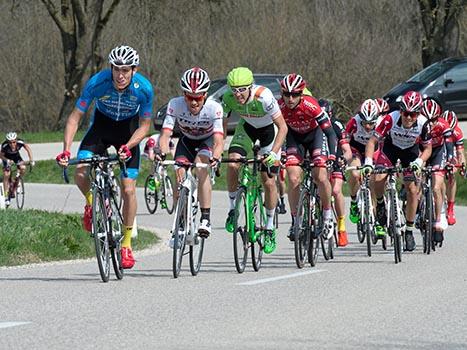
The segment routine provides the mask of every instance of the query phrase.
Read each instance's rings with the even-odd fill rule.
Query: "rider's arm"
[[[342,143],[340,146],[342,150],[343,156],[348,163],[352,160],[353,155],[352,154],[351,148],[349,143],[348,142],[346,143]]]
[[[162,128],[159,140],[160,150],[161,152],[166,154],[169,152],[170,148],[169,146],[170,138],[172,134],[172,129],[164,128]]]
[[[0,152],[0,159],[6,161],[8,161],[8,159],[6,158],[4,153],[2,152]]]
[[[63,151],[70,151],[73,140],[74,137],[78,129],[80,120],[84,116],[85,112],[75,107],[68,118],[66,123],[64,137]]]
[[[372,164],[372,162],[376,146],[378,142],[378,138],[375,136],[371,136],[369,140],[366,145],[365,150],[365,164]]]
[[[213,136],[213,158],[218,159],[218,160],[222,158],[222,155],[224,147],[224,138],[223,134],[219,133],[214,133]]]
[[[335,157],[337,150],[337,137],[328,114],[323,110],[321,114],[316,117],[316,120],[325,135],[327,139],[329,151],[331,156],[332,155],[335,159]]]
[[[418,157],[422,159],[424,163],[429,159],[432,153],[432,139],[428,121],[423,125],[422,130],[420,137],[420,142],[422,146],[423,149],[421,155]]]
[[[223,109],[221,105],[217,103],[215,113],[215,117],[213,123],[213,151],[212,156],[216,159],[221,159],[224,148],[224,136],[226,133],[226,127],[224,127],[225,122],[223,116]]]
[[[23,146],[25,149],[28,155],[29,161],[32,162],[33,162],[32,152],[31,147],[27,144],[25,143]]]
[[[272,151],[276,153],[280,159],[281,150],[282,146],[284,143],[288,130],[288,128],[283,116],[280,110],[272,117],[273,119],[273,123],[277,126],[278,130],[278,131],[274,140]]]
[[[228,119],[228,118],[229,117],[224,117],[223,120],[223,128],[224,132],[223,136],[224,140],[227,136]],[[230,116],[230,113],[229,114]]]
[[[139,118],[139,126],[135,131],[128,142],[126,144],[129,149],[130,149],[138,145],[146,136],[149,132],[151,123],[151,119],[149,118]]]

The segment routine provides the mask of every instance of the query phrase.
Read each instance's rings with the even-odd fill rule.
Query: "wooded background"
[[[81,89],[89,75],[106,66],[108,51],[120,44],[128,44],[139,51],[141,63],[140,71],[152,81],[156,94],[154,110],[179,93],[179,79],[184,70],[198,65],[207,70],[211,78],[221,77],[235,66],[248,66],[256,73],[284,73],[297,72],[306,78],[314,95],[329,98],[336,102],[342,115],[352,113],[365,98],[381,96],[396,84],[409,78],[414,72],[444,57],[466,56],[467,0],[179,0],[0,0],[0,61],[3,67],[0,77],[0,130],[35,131],[61,129]]]

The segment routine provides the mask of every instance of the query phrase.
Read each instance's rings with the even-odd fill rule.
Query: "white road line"
[[[268,278],[256,280],[245,282],[237,283],[237,285],[253,285],[265,283],[272,282],[279,280],[293,278],[316,273],[324,272],[327,270],[307,270],[309,271],[304,271],[291,274]]]
[[[2,328],[6,328],[18,326],[32,323],[30,322],[0,322],[0,329]]]

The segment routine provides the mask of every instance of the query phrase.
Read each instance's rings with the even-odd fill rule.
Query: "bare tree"
[[[59,5],[55,4],[52,0],[42,0],[49,14],[53,19],[60,31],[63,49],[63,56],[65,72],[65,89],[64,100],[58,117],[55,123],[55,129],[63,127],[65,120],[73,108],[75,101],[81,90],[83,77],[89,67],[95,72],[97,66],[101,61],[97,52],[98,43],[103,29],[114,11],[120,0],[111,0],[106,12],[104,13],[105,0],[90,0],[86,1],[72,0],[61,0]]]
[[[459,55],[459,49],[460,27],[459,20],[467,5],[467,0],[418,0],[419,5],[424,36],[422,43],[422,62],[424,67],[449,56]]]

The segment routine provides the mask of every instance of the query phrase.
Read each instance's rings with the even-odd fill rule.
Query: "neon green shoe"
[[[386,228],[384,226],[376,225],[375,228],[375,233],[378,238],[380,238],[385,237],[387,233],[386,232]]]
[[[360,216],[357,203],[355,202],[351,202],[350,208],[350,212],[349,217],[351,222],[355,224],[359,222]]]
[[[276,234],[275,230],[266,230],[265,232],[264,247],[263,249],[264,253],[269,254],[271,254],[276,248],[276,242],[275,237],[276,239]]]
[[[234,229],[234,222],[235,210],[233,209],[228,212],[228,216],[226,220],[225,227],[225,228],[229,233],[233,233]]]

